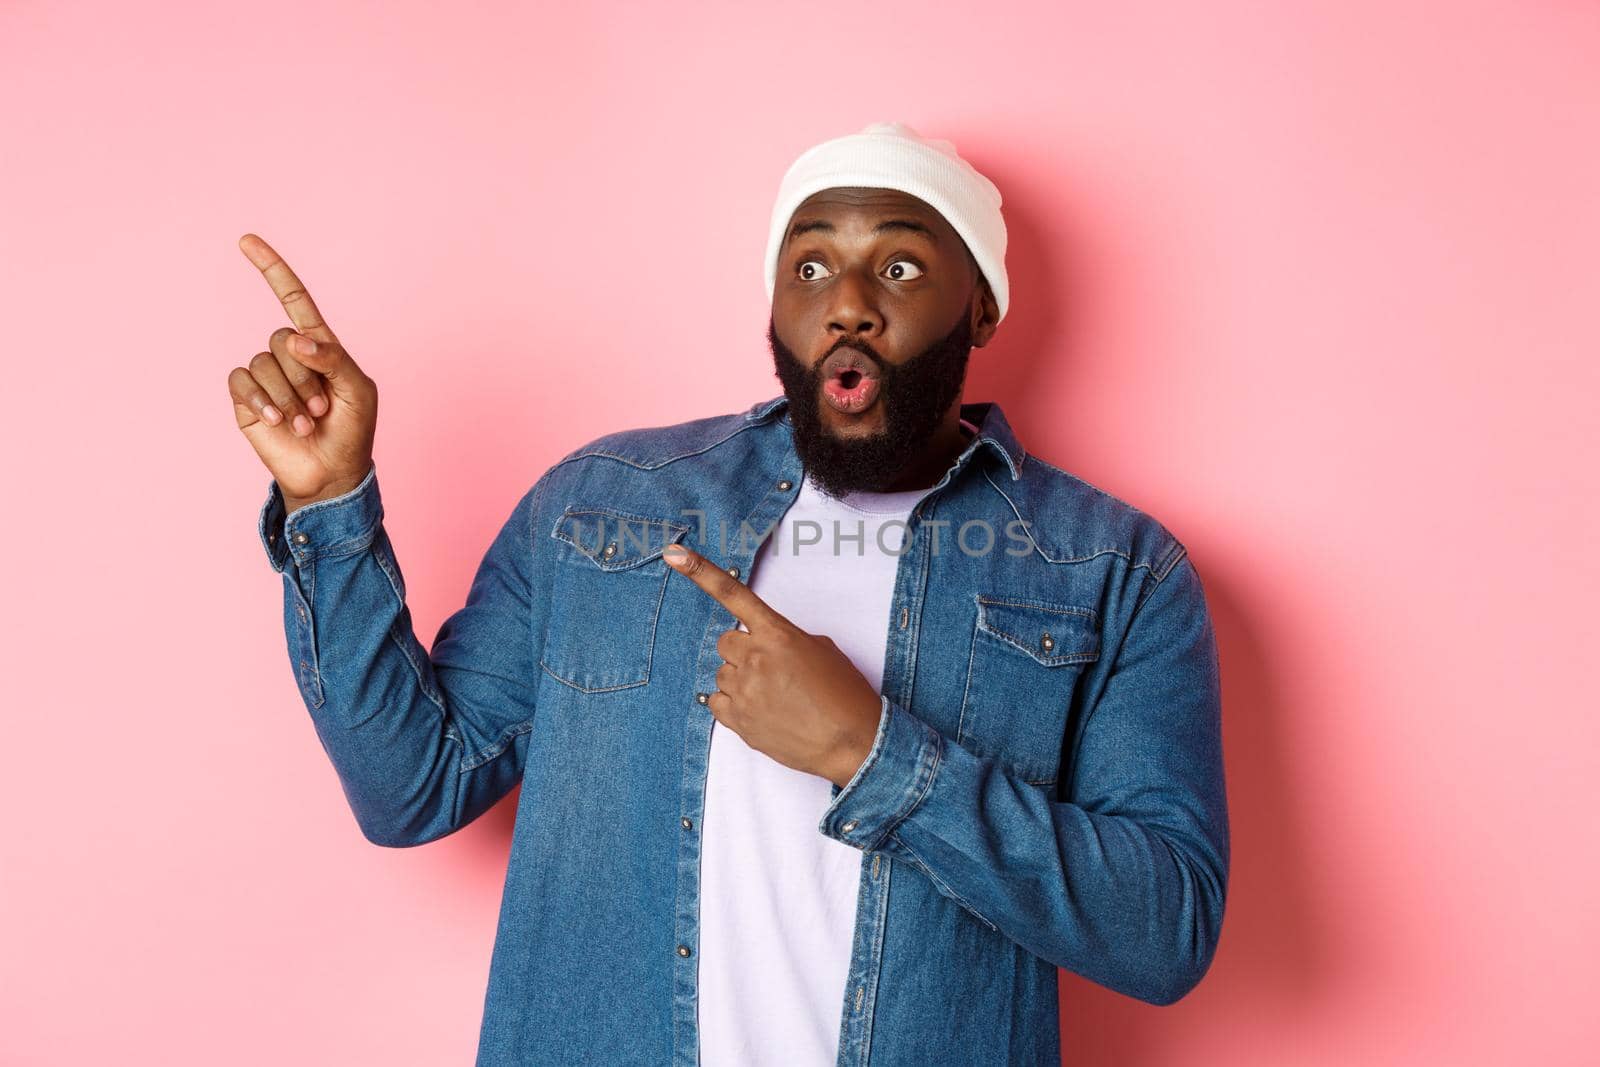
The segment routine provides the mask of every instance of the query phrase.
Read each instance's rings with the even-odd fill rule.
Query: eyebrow
[[[920,234],[932,243],[937,243],[936,234],[927,226],[913,219],[900,218],[886,220],[875,226],[873,230],[874,236],[893,231],[902,231]],[[791,229],[788,236],[791,241],[808,232],[835,233],[835,228],[831,223],[824,220],[807,220],[796,223]]]

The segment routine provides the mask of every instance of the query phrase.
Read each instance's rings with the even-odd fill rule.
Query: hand
[[[248,368],[235,366],[227,377],[238,426],[281,488],[287,504],[298,505],[348,492],[363,480],[371,467],[377,410],[377,385],[358,367],[326,323],[305,288],[286,262],[257,235],[245,234],[238,246],[267,279],[295,327],[282,327],[269,337],[269,350],[256,353]],[[295,349],[301,339],[312,341],[316,350],[305,355]]]
[[[727,629],[718,640],[717,649],[724,661],[716,676],[717,690],[710,695],[708,707],[717,721],[734,730],[751,747],[789,767],[824,777],[842,787],[849,782],[874,744],[881,711],[880,695],[830,638],[801,630],[732,576],[684,545],[670,545],[664,554],[666,561],[728,610],[748,629]]]

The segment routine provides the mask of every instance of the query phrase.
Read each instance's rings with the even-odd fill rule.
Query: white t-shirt
[[[794,770],[749,747],[736,732],[713,722],[703,825],[698,1007],[701,1067],[830,1067],[836,1062],[862,862],[860,850],[823,835],[816,826],[832,799],[832,783],[824,777]],[[888,493],[857,492],[835,501],[803,477],[797,496],[757,555],[749,585],[758,596],[803,629],[830,636],[876,690],[881,684],[893,586],[908,515],[928,489]]]

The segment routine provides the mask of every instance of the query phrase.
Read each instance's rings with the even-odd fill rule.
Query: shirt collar
[[[960,415],[978,427],[978,432],[955,461],[954,468],[960,470],[979,449],[987,449],[1006,465],[1012,480],[1019,479],[1026,452],[1007,421],[1000,404],[995,401],[978,401],[960,404]],[[755,404],[746,412],[745,419],[750,422],[764,421],[782,416],[787,405],[787,396],[781,394]]]

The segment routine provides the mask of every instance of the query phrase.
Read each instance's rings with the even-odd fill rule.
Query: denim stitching
[[[647,684],[648,678],[638,681],[609,686],[586,688],[555,673],[541,657],[540,662],[540,667],[555,680],[580,692],[591,693],[606,692],[635,687]]]
[[[690,526],[663,519],[598,507],[586,507],[574,508],[569,505],[558,517],[550,533],[551,538],[563,541],[571,545],[584,557],[608,572],[629,569],[645,564],[660,556],[667,544],[673,543],[690,530]],[[608,566],[605,562],[584,549],[583,545],[573,537],[568,536],[563,528],[566,520],[572,515],[597,515],[626,520],[635,520],[648,526],[660,526],[669,532],[662,547],[622,564]],[[619,538],[619,544],[627,542],[632,538]]]
[[[973,631],[972,640],[969,647],[969,657],[967,667],[967,675],[962,697],[961,709],[958,717],[957,744],[965,743],[964,726],[965,711],[968,704],[968,700],[973,672],[973,665],[977,643],[977,627]]]
[[[599,448],[581,450],[565,457],[555,465],[559,466],[585,457],[600,457],[613,459],[640,470],[654,470],[676,461],[711,450],[751,428],[762,423],[756,421],[748,421],[734,429],[725,436],[702,447],[666,457],[655,462],[638,462],[629,457]]]
[[[929,742],[925,734],[918,753],[917,765],[919,769],[923,761],[923,753],[928,747],[932,750],[928,760],[930,765],[921,784],[920,789],[899,814],[893,817],[868,851],[873,851],[879,849],[892,831],[921,804],[932,784],[942,760],[942,739],[935,733],[935,740]],[[912,789],[918,789],[915,779],[908,795]],[[901,709],[904,714],[911,715],[908,711]]]
[[[559,675],[545,660],[542,651],[539,661],[541,668],[552,677],[570,687],[584,693],[606,692],[635,687],[648,683],[653,664],[653,652],[659,625],[659,617],[664,598],[666,585],[670,572],[663,564],[654,610],[645,639],[646,661],[644,667],[644,677],[636,681],[607,686],[586,687]]]
[[[1060,652],[1041,659],[1027,640],[1004,630],[991,620],[985,605],[1011,606],[1022,608],[1036,608],[1056,614],[1073,614],[1086,616],[1098,629],[1098,615],[1092,609],[1052,605],[1043,601],[1030,602],[1030,598],[1002,599],[979,593],[974,595],[979,606],[978,628],[1014,646],[1045,666],[1060,666],[1093,662],[1099,657],[1098,632],[1088,635],[1095,638],[1093,647],[1070,652]]]
[[[1014,500],[985,472],[985,478],[1006,501],[1017,518],[1028,524],[1026,528],[1030,543],[1039,554],[1049,562],[1059,564],[1075,564],[1089,561],[1106,554],[1119,556],[1129,563],[1132,569],[1144,568],[1154,570],[1149,562],[1134,562],[1130,553],[1115,547],[1100,548],[1076,557],[1054,557],[1044,551],[1044,547],[1032,534],[1033,524],[1022,515]],[[1036,461],[1084,485],[1141,515],[1149,516],[1125,501],[1050,464],[1035,457]],[[1170,551],[1170,545],[1163,552]]]
[[[308,640],[310,660],[312,709],[320,709],[326,701],[326,695],[321,684],[320,669],[320,651],[316,646],[314,638],[317,631],[313,627],[311,636]],[[306,603],[309,625],[315,624],[316,617],[311,607],[315,602],[316,560],[308,560],[303,570],[297,563],[296,572],[304,575],[308,587],[302,594]]]
[[[969,902],[952,888],[931,869],[902,839],[896,836],[895,841],[896,848],[904,851],[912,862],[928,876],[943,893],[958,903],[992,930],[998,933],[998,928]]]
[[[374,523],[363,532],[352,537],[307,553],[308,560],[313,559],[336,560],[356,555],[369,546],[376,536],[382,521]]]
[[[515,738],[532,731],[534,725],[532,720],[525,720],[507,727],[502,733],[497,741],[471,756],[463,755],[459,768],[464,772],[473,770],[490,762],[508,749]],[[459,744],[461,740],[458,734],[456,738]]]
[[[981,604],[988,602],[1019,604],[1023,606],[1038,606],[1024,603],[1029,598],[1007,601],[977,593],[973,597],[980,605],[978,619],[973,629],[973,635],[969,651],[966,680],[963,691],[958,720],[956,743],[963,746],[968,739],[964,733],[965,710],[969,705],[970,689],[974,674],[973,668],[978,640],[978,635],[986,629],[998,636],[1000,632],[984,626]],[[1060,774],[1046,778],[1024,777],[1006,762],[996,758],[1004,773],[1018,777],[1027,785],[1052,786],[1060,782]],[[1056,664],[1041,664],[1050,667],[1093,662],[1098,659],[1098,648],[1089,659],[1066,660]],[[1090,608],[1073,608],[1074,613],[1086,614],[1096,619],[1098,615]]]

